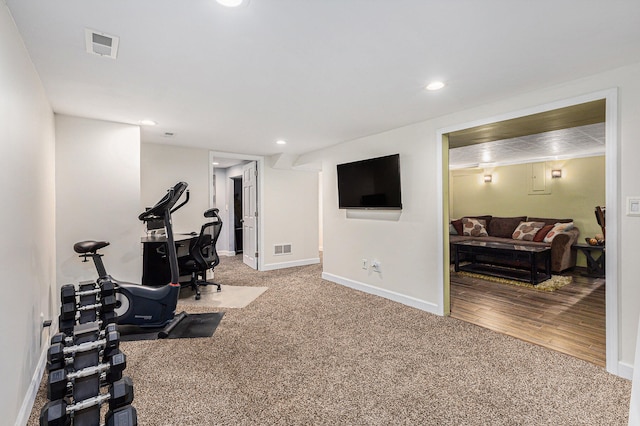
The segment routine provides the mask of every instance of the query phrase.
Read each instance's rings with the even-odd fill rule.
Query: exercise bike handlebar
[[[186,189],[188,185],[186,182],[178,182],[177,184],[167,191],[167,193],[158,203],[148,210],[142,213],[138,217],[138,219],[145,222],[151,220],[164,217],[166,212],[171,210]],[[186,201],[173,210],[173,211],[185,204]],[[187,196],[188,198],[188,191]]]

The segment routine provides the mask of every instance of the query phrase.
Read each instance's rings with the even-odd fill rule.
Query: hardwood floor
[[[451,316],[462,320],[582,359],[600,366],[605,366],[605,280],[581,276],[581,270],[567,274],[573,277],[572,283],[554,292],[547,292],[492,282],[451,274]]]

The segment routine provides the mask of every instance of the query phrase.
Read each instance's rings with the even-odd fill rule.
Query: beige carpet
[[[191,307],[198,307],[215,309],[218,308],[244,308],[256,299],[267,290],[267,287],[252,287],[223,285],[219,293],[216,286],[212,286],[200,287],[201,293],[201,300],[195,300],[194,293],[188,288],[181,289],[178,310],[186,310]]]
[[[611,375],[595,365],[451,318],[440,317],[322,280],[320,265],[315,265],[258,273],[243,265],[240,258],[224,258],[216,270],[216,281],[226,285],[270,288],[244,309],[226,309],[224,318],[212,338],[129,342],[121,344],[129,359],[125,372],[134,379],[136,405],[141,425],[560,425],[627,425],[631,382]],[[29,425],[37,425],[37,412],[45,401],[45,388],[41,387]],[[424,286],[438,287],[435,276],[425,278]],[[208,310],[193,306],[192,312]]]

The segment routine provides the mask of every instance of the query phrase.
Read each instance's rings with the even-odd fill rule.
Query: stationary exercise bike
[[[139,220],[146,222],[159,219],[163,220],[166,231],[167,247],[167,254],[171,275],[171,281],[162,287],[149,287],[115,280],[107,273],[98,250],[109,245],[107,241],[84,241],[74,244],[74,251],[87,261],[87,257],[91,257],[99,275],[98,284],[108,280],[115,284],[117,302],[115,311],[117,316],[116,320],[117,324],[154,328],[165,327],[159,333],[159,337],[165,338],[176,325],[188,315],[184,312],[175,315],[180,290],[179,275],[177,256],[172,227],[171,214],[186,203],[186,201],[173,209],[187,187],[187,183],[179,182],[169,189],[167,193],[155,206],[139,215]]]

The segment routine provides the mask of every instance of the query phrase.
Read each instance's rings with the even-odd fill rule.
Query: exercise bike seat
[[[73,247],[74,251],[79,254],[83,254],[94,253],[98,250],[105,247],[110,245],[110,243],[106,241],[100,241],[86,240],[88,241],[83,241],[75,243]]]

